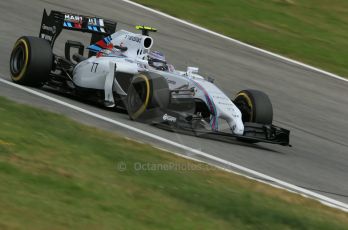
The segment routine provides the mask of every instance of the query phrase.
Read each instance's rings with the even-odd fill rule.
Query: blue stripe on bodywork
[[[87,49],[97,52],[101,51],[103,49],[100,47],[95,45],[91,45],[87,47]]]
[[[111,40],[110,36],[108,36],[104,38],[104,40],[108,45],[111,41]]]

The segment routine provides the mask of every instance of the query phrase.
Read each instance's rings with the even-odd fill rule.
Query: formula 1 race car
[[[157,31],[153,27],[137,26],[141,33],[134,33],[123,30],[116,31],[116,22],[98,17],[53,11],[48,15],[44,9],[39,37],[23,36],[16,41],[10,59],[10,66],[11,78],[15,83],[38,87],[47,87],[65,93],[97,102],[107,107],[113,107],[124,108],[132,120],[149,123],[175,131],[179,130],[190,131],[197,135],[211,135],[236,138],[249,143],[265,142],[289,146],[289,137],[290,131],[273,125],[273,110],[269,97],[263,92],[256,90],[242,90],[232,100],[214,84],[211,78],[206,79],[198,74],[198,67],[188,67],[186,71],[178,71],[166,61],[164,55],[158,51],[151,51],[153,40],[148,33]],[[92,34],[90,42],[87,48],[89,50],[88,57],[84,56],[85,45],[80,42],[68,40],[65,44],[65,57],[53,53],[54,42],[63,29]]]

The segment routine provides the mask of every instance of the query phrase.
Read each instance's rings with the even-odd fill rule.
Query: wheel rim
[[[26,59],[25,55],[25,51],[23,46],[22,45],[18,45],[13,52],[13,55],[11,56],[10,63],[11,71],[14,75],[18,75],[23,69],[25,65],[25,59]]]
[[[253,110],[251,105],[250,107],[250,103],[244,96],[240,95],[239,97],[238,95],[234,101],[235,104],[241,112],[242,114],[242,121],[245,122],[252,122],[253,116]]]
[[[144,83],[138,82],[140,83],[133,84],[132,87],[133,87],[132,92],[130,95],[130,104],[133,109],[131,109],[135,111],[137,110],[143,105],[145,101],[146,95],[145,90],[146,92],[146,87]]]
[[[146,109],[147,106],[149,102],[150,88],[148,80],[146,77],[141,75],[136,81],[132,83],[131,87],[128,93],[128,111],[131,118],[134,119],[138,118]]]
[[[28,67],[29,61],[29,47],[25,39],[23,38],[22,38],[17,41],[11,54],[10,63],[10,67],[11,77],[13,81],[21,81],[22,78],[25,74]]]

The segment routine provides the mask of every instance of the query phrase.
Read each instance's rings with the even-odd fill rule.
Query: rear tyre
[[[248,122],[267,124],[267,125],[272,124],[273,118],[273,108],[270,100],[268,96],[264,93],[260,91],[256,90],[248,89],[250,90],[244,90],[238,93],[233,101],[234,103],[242,113],[242,117],[243,123]]]
[[[151,122],[162,116],[162,112],[161,109],[168,107],[169,99],[169,91],[168,84],[166,80],[163,76],[157,74],[151,73],[142,73],[134,76],[127,93],[126,101],[127,109],[129,116],[131,120],[136,120],[144,122]]]
[[[18,39],[15,44],[11,54],[10,62],[10,66],[11,78],[13,82],[20,84],[32,86],[40,86],[49,79],[49,75],[51,71],[52,67],[53,59],[53,55],[51,47],[48,41],[44,39],[36,37],[24,36]]]

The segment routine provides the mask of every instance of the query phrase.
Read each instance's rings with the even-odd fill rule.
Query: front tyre
[[[20,84],[32,86],[40,86],[49,79],[49,75],[51,71],[52,67],[53,59],[53,55],[51,47],[48,41],[44,39],[36,37],[24,36],[18,39],[15,44],[11,54],[10,63],[10,68],[11,78],[13,82]]]
[[[162,116],[161,108],[167,108],[169,101],[169,90],[167,80],[162,76],[158,74],[152,73],[141,73],[134,76],[131,83],[127,93],[126,101],[127,109],[130,119],[145,122],[150,122],[154,121]]]
[[[238,93],[233,101],[234,103],[242,113],[242,119],[243,123],[248,122],[264,124],[268,125],[272,124],[273,118],[273,108],[270,100],[268,96],[264,93],[260,91],[256,90],[248,89],[250,90],[244,90]]]
[[[242,113],[242,119],[243,123],[247,122],[264,124],[268,125],[272,124],[273,118],[273,108],[271,102],[269,98],[266,94],[262,92],[257,90],[253,90],[249,89],[250,90],[243,90],[238,93],[233,101],[234,103]],[[247,143],[256,143],[259,141],[253,140],[246,140],[240,137],[239,141],[240,140]]]

